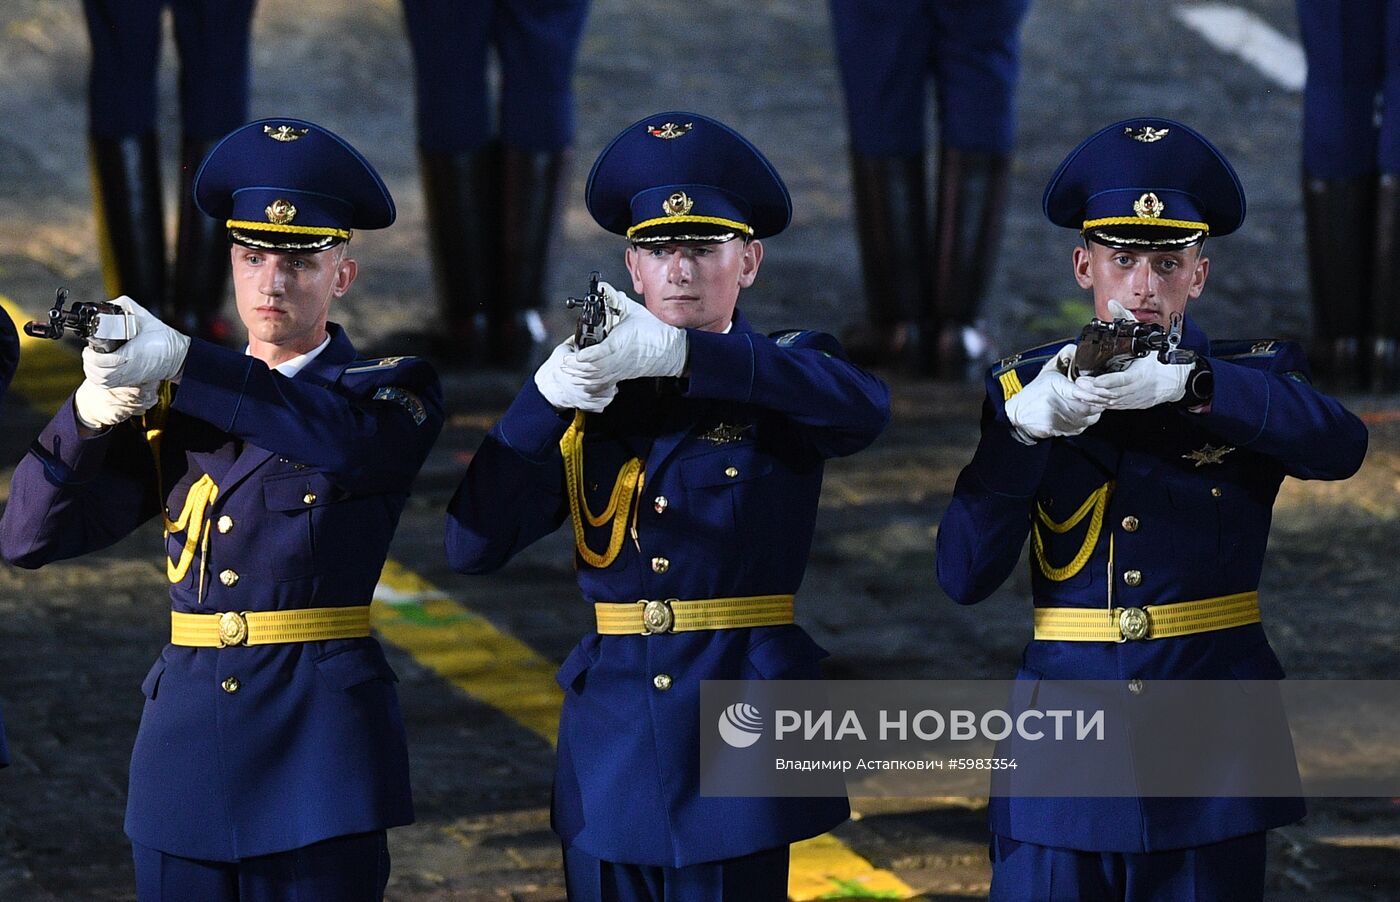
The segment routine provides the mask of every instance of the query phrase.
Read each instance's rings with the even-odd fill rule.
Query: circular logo
[[[757,742],[762,733],[763,722],[761,712],[752,705],[745,703],[736,703],[727,707],[721,714],[718,721],[718,729],[722,739],[733,748],[746,748]]]

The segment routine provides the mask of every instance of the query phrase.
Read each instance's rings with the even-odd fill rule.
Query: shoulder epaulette
[[[992,367],[990,373],[992,379],[1000,385],[1003,401],[1008,400],[1024,387],[1023,374],[1032,379],[1057,352],[1074,339],[1065,338],[1036,347],[1002,358]]]
[[[1288,342],[1275,339],[1238,339],[1215,341],[1211,342],[1211,356],[1220,359],[1260,358],[1265,359],[1270,358],[1279,353]]]
[[[407,361],[417,360],[415,356],[394,356],[370,360],[356,361],[342,372],[348,375],[392,369]]]
[[[1065,345],[1074,340],[1073,338],[1064,338],[1019,352],[1000,359],[992,368],[992,376],[997,377],[1011,370],[1020,370],[1032,362],[1043,366],[1046,360],[1055,355]]]

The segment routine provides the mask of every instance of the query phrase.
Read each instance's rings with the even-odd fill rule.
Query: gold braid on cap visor
[[[1118,226],[1123,225],[1189,229],[1199,230],[1208,233],[1209,228],[1206,222],[1131,216],[1109,217],[1084,221],[1081,227],[1081,232],[1103,226]]]
[[[626,238],[633,239],[637,232],[654,226],[684,223],[695,223],[721,226],[735,230],[751,237],[754,231],[748,224],[725,218],[694,215],[682,215],[680,216],[667,216],[646,220],[629,227],[626,233]]]
[[[336,237],[347,240],[351,237],[351,231],[332,227],[302,226],[264,222],[237,220],[229,219],[226,223],[226,227],[231,230],[245,230],[303,235]]]

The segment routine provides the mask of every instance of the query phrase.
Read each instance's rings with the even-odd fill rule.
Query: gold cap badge
[[[1164,211],[1164,205],[1154,193],[1149,192],[1140,196],[1133,206],[1134,211],[1138,217],[1146,219],[1159,219]]]
[[[309,133],[309,128],[299,128],[288,125],[282,125],[274,127],[270,125],[265,125],[263,130],[266,135],[280,142],[289,142],[297,140]]]
[[[654,126],[647,126],[647,132],[652,136],[661,139],[673,139],[681,137],[689,132],[693,127],[693,123],[680,124],[668,122],[658,128]]]
[[[684,192],[676,192],[669,196],[662,204],[663,215],[677,217],[688,214],[694,205],[694,201]]]
[[[275,200],[264,209],[270,223],[284,225],[292,222],[297,214],[297,209],[291,202],[280,198]]]
[[[1150,126],[1133,127],[1129,126],[1124,128],[1124,134],[1134,140],[1144,143],[1153,143],[1161,140],[1169,134],[1170,128],[1156,129]]]

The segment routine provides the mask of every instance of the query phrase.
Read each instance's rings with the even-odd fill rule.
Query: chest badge
[[[1225,456],[1237,449],[1230,446],[1217,447],[1207,444],[1200,449],[1181,455],[1182,459],[1194,461],[1197,468],[1210,464],[1222,464]]]
[[[745,434],[753,427],[749,424],[739,425],[730,425],[722,422],[701,435],[700,439],[718,445],[725,445],[743,440]]]

